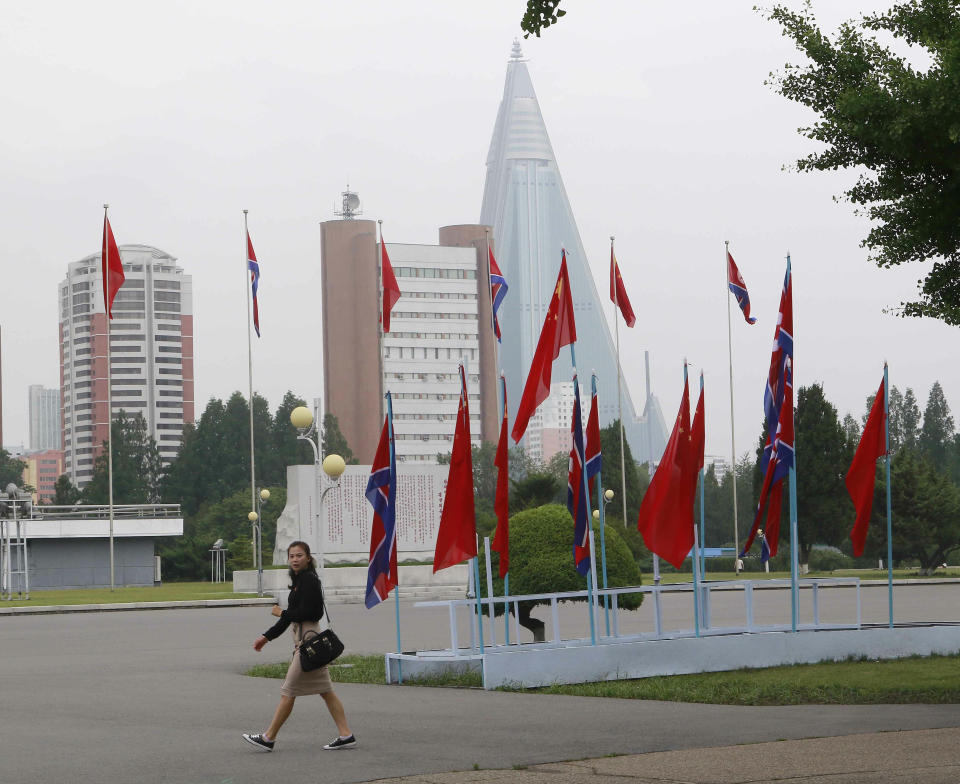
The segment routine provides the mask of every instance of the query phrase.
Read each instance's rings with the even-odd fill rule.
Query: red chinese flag
[[[876,460],[886,454],[886,430],[885,383],[882,381],[872,406],[857,449],[845,480],[846,486],[855,506],[856,518],[854,526],[850,534],[854,556],[861,556],[864,549],[873,502],[875,485]]]
[[[610,281],[610,298],[619,308],[628,327],[633,327],[636,320],[635,315],[625,289],[619,269],[618,264],[615,258],[613,249],[611,246]]]
[[[461,365],[460,370],[462,387],[445,496],[437,538],[433,567],[433,572],[458,564],[477,555],[471,443],[467,394],[464,372]]]
[[[494,509],[497,520],[496,529],[491,549],[499,553],[499,575],[502,580],[509,570],[509,496],[508,492],[509,480],[508,447],[508,424],[505,380],[501,379],[503,383],[504,409],[497,449],[494,464],[498,469]]]
[[[672,433],[657,469],[645,494],[638,515],[638,528],[648,549],[669,562],[679,569],[694,544],[693,504],[688,482],[690,461],[689,460],[691,437],[688,385],[685,379],[681,404]]]
[[[125,280],[121,257],[113,233],[109,220],[105,215],[104,219],[101,266],[105,308],[108,318],[112,320],[112,304],[117,292],[123,284]]]
[[[692,474],[693,473],[695,477],[704,466],[705,434],[704,391],[701,377],[701,389],[691,428],[691,434],[688,459]],[[693,482],[694,487],[691,494],[695,494],[696,478]]]
[[[558,357],[561,348],[576,341],[576,332],[572,299],[564,251],[556,285],[533,358],[512,431],[514,442],[520,441],[535,410],[549,396],[553,361]]]
[[[383,290],[382,318],[383,332],[388,333],[390,329],[390,314],[392,309],[401,296],[401,292],[394,273],[381,235],[381,275]]]

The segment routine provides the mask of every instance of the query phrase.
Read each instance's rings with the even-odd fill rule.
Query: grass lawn
[[[736,705],[955,703],[960,703],[960,656],[917,657],[878,661],[848,661],[631,680],[557,686],[527,691],[542,693]]]
[[[370,655],[344,654],[328,667],[333,682],[354,683],[361,683],[385,685],[385,664],[383,655]],[[471,673],[458,676],[446,676],[408,681],[405,685],[458,687],[465,688],[474,687],[481,688],[482,684],[479,673]],[[272,664],[258,665],[245,672],[250,676],[283,679],[287,671],[289,660]]]
[[[533,693],[740,705],[952,703],[960,703],[960,656],[917,657],[880,661],[849,661],[630,680],[556,686],[537,689],[503,689]],[[344,655],[330,669],[332,680],[339,682],[385,684],[384,656]],[[442,677],[408,683],[412,685],[467,687],[482,686],[479,673],[453,677]],[[288,662],[255,666],[246,674],[258,677],[284,678]]]
[[[134,587],[118,587],[113,591],[106,589],[85,589],[50,591],[46,590],[30,592],[31,598],[27,600],[18,599],[0,602],[1,607],[64,605],[178,601],[256,597],[256,593],[248,594],[233,593],[231,583],[187,582],[172,582],[156,586]]]

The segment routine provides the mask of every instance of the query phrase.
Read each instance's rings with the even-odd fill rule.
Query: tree
[[[906,0],[884,13],[871,14],[843,24],[833,39],[819,29],[809,2],[798,12],[780,4],[765,12],[811,61],[803,66],[787,64],[781,73],[772,75],[770,83],[781,96],[811,108],[820,118],[813,126],[799,129],[800,134],[826,147],[797,161],[798,171],[855,170],[859,179],[843,195],[874,224],[861,244],[870,250],[872,260],[882,268],[913,262],[933,262],[915,301],[900,303],[900,313],[905,316],[932,316],[953,325],[960,324],[960,172],[956,164],[960,124],[960,6],[951,0]],[[877,40],[886,35],[923,52],[913,60],[925,62],[918,67]]]
[[[252,527],[247,517],[250,510],[249,488],[243,488],[224,499],[204,507],[198,514],[185,518],[183,536],[165,540],[157,547],[167,579],[180,580],[202,580],[209,575],[210,561],[209,551],[213,543],[221,537],[227,543],[229,568],[248,568],[252,561]],[[280,486],[269,487],[271,498],[261,506],[262,538],[265,564],[270,562],[272,547],[276,534],[276,521],[286,505],[286,489]]]
[[[807,565],[813,544],[840,545],[848,531],[854,512],[843,480],[853,456],[846,434],[838,419],[836,408],[827,401],[821,383],[799,389],[795,420],[796,451],[799,468],[796,473],[799,552],[798,556],[800,564]]]
[[[54,495],[51,504],[56,505],[72,505],[78,502],[82,495],[81,491],[75,486],[67,474],[63,474],[58,477],[54,487]]]
[[[563,506],[551,504],[519,512],[510,518],[510,589],[512,594],[531,594],[583,590],[587,581],[576,572],[573,561],[573,543],[574,525],[568,510]],[[616,526],[606,525],[605,531],[608,583],[609,587],[637,586],[641,585],[641,572]],[[519,602],[518,622],[531,631],[536,641],[544,641],[544,622],[531,616],[531,609],[547,601]],[[618,607],[631,610],[639,607],[642,601],[642,593],[621,595],[618,600]],[[494,595],[503,595],[503,583],[498,576],[499,554],[494,553],[492,563],[494,570]],[[481,585],[486,585],[485,564],[481,558]],[[496,613],[503,614],[503,605],[498,605]],[[595,540],[598,551],[600,537],[596,533]]]
[[[273,445],[273,452],[276,457],[276,465],[275,472],[269,476],[263,473],[259,474],[263,482],[275,485],[286,485],[286,467],[292,465],[308,465],[313,463],[314,458],[311,446],[297,437],[297,432],[290,422],[290,414],[295,408],[306,405],[305,401],[288,390],[276,410],[271,426],[270,440]]]
[[[354,455],[340,429],[337,417],[328,411],[324,416],[323,422],[322,450],[324,455],[333,454],[339,454],[347,464],[358,464],[358,461]]]
[[[186,424],[177,458],[169,465],[163,484],[163,495],[166,500],[181,503],[184,514],[192,517],[205,504],[214,504],[245,487],[250,488],[250,410],[245,397],[238,391],[232,394],[226,405],[219,399],[211,398],[196,425]],[[286,486],[286,465],[312,463],[312,451],[307,444],[297,441],[295,431],[289,421],[289,411],[303,401],[288,391],[273,417],[269,414],[269,403],[259,395],[254,395],[254,421],[256,481],[259,486]]]
[[[113,463],[113,502],[119,504],[146,504],[159,502],[163,469],[162,460],[156,443],[148,431],[146,421],[139,412],[130,419],[124,410],[120,410],[111,424]],[[108,443],[104,440],[101,454],[95,459],[93,476],[82,492],[82,501],[87,504],[105,504],[109,502],[109,463]]]
[[[899,561],[910,559],[918,561],[922,574],[930,574],[954,552],[960,548],[960,491],[946,476],[916,451],[904,449],[894,456],[891,468],[891,495],[894,560]],[[878,495],[886,490],[882,486],[885,479],[882,472]]]
[[[510,497],[510,510],[524,510],[553,503],[559,503],[565,499],[566,484],[561,485],[553,474],[547,473],[532,473],[520,480],[511,480]]]
[[[614,499],[606,506],[605,515],[607,519],[614,518],[623,524],[623,493],[621,472],[620,429],[620,420],[616,420],[600,430],[601,451],[603,458],[602,478],[605,489],[614,490]],[[649,482],[649,474],[645,463],[640,469],[634,461],[629,442],[624,442],[624,472],[626,480],[627,523],[636,524],[640,504]]]
[[[544,472],[554,477],[560,487],[566,489],[568,482],[570,454],[562,451],[554,454],[547,462]]]
[[[861,434],[861,429],[859,424],[855,418],[848,412],[843,418],[842,425],[848,444],[852,444],[855,449],[859,442]]]
[[[929,394],[924,413],[922,429],[920,433],[919,444],[920,451],[931,463],[942,471],[946,469],[949,465],[954,437],[954,421],[951,415],[940,382],[934,382]]]
[[[561,0],[528,0],[525,13],[521,21],[521,27],[527,39],[532,34],[540,37],[541,31],[552,24],[556,23],[566,12],[558,8]]]
[[[27,466],[24,461],[11,457],[9,452],[0,447],[0,492],[5,492],[8,485],[12,483],[19,487],[23,488],[23,474]]]

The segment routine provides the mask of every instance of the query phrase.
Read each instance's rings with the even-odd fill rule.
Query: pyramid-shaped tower
[[[503,338],[499,350],[500,364],[506,374],[511,421],[515,414],[558,273],[562,248],[566,248],[578,338],[575,345],[580,382],[588,389],[591,371],[598,374],[601,427],[617,418],[617,373],[615,345],[603,309],[613,305],[598,294],[519,42],[515,41],[507,70],[504,92],[490,145],[480,223],[492,226],[498,263],[510,288],[499,315]],[[666,443],[666,431],[658,402],[649,393],[649,374],[643,415],[637,417],[631,392],[622,384],[622,407],[627,440],[636,461],[658,460]],[[569,350],[564,349],[553,367],[553,382],[573,380]],[[636,339],[632,332],[620,338]]]

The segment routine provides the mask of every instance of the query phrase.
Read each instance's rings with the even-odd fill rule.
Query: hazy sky
[[[261,265],[260,309],[263,338],[254,344],[254,386],[275,406],[288,388],[308,399],[321,394],[319,221],[331,219],[339,193],[348,183],[361,197],[364,217],[383,220],[387,242],[436,243],[438,226],[479,220],[487,151],[524,2],[250,2],[38,2],[5,5],[0,30],[0,96],[4,118],[0,148],[0,255],[5,273],[2,302],[4,442],[13,445],[28,440],[27,389],[30,384],[59,385],[57,287],[69,263],[100,249],[103,202],[108,202],[118,243],[144,243],[170,252],[194,279],[197,415],[210,398],[248,387],[242,209],[249,209],[250,231]],[[606,291],[609,237],[616,234],[618,260],[638,318],[635,329],[621,332],[625,372],[635,400],[644,397],[642,350],[651,350],[653,385],[669,425],[678,407],[683,356],[707,376],[707,453],[730,455],[730,414],[723,242],[727,238],[750,291],[757,325],[749,328],[733,309],[737,452],[753,448],[761,420],[763,387],[788,249],[795,269],[796,384],[820,382],[839,411],[860,417],[888,358],[894,385],[914,387],[922,406],[933,381],[940,379],[953,410],[960,408],[957,331],[935,322],[897,319],[882,310],[912,296],[925,267],[878,271],[858,245],[868,226],[832,197],[853,182],[853,173],[802,175],[781,169],[814,148],[795,132],[813,118],[762,84],[770,71],[802,58],[752,7],[754,1],[566,0],[562,23],[521,44],[599,290]],[[886,2],[818,1],[814,8],[828,27]]]

